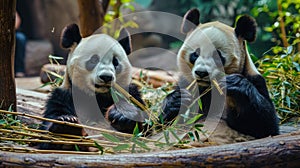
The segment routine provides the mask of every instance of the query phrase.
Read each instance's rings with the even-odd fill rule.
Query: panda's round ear
[[[184,16],[181,27],[181,32],[185,34],[186,34],[192,30],[197,26],[199,25],[200,21],[199,22],[200,17],[200,13],[198,9],[197,8],[193,8],[188,11],[187,12]]]
[[[250,16],[246,15],[242,15],[237,21],[235,29],[235,34],[236,32],[237,37],[241,37],[249,42],[253,42],[256,38],[256,32],[257,24],[255,20],[255,19]]]
[[[130,54],[132,49],[131,42],[131,38],[129,33],[126,28],[123,28],[120,30],[120,34],[117,40],[118,40],[121,45],[125,51],[128,56]]]
[[[82,38],[80,34],[79,28],[77,24],[71,24],[67,26],[62,30],[61,39],[61,46],[64,48],[69,48],[73,46],[75,42],[76,43],[78,44],[81,40]]]

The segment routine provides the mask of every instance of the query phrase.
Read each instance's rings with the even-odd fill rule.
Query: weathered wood
[[[300,134],[295,135],[271,137],[263,139],[241,143],[227,145],[217,146],[198,148],[160,152],[133,154],[105,155],[101,156],[93,155],[77,155],[55,154],[36,154],[4,152],[0,152],[1,166],[19,166],[42,167],[113,167],[193,167],[274,167],[298,167],[300,164]]]
[[[16,90],[17,98],[17,111],[20,112],[32,115],[41,116],[43,116],[42,115],[44,111],[46,101],[48,98],[48,94],[40,93],[32,91],[20,89],[17,88]],[[20,116],[19,116],[22,121],[28,124],[37,124],[41,122],[42,121],[34,120],[32,118],[28,118]]]
[[[179,78],[179,74],[175,72],[159,70],[151,70],[134,67],[133,66],[133,71],[132,78],[136,80],[141,80],[141,72],[144,73],[142,77],[144,81],[146,81],[154,87],[156,88],[161,86],[167,83],[175,83],[177,82]],[[58,74],[62,76],[65,72],[65,66],[63,65],[49,64],[47,64],[43,66],[43,67],[40,74],[41,80],[42,83],[46,83],[54,80],[56,77],[48,73],[49,71],[55,73],[59,72]],[[49,79],[49,75],[50,77],[52,79]]]
[[[16,95],[15,91],[14,70],[14,64],[15,42],[15,22],[16,4],[16,0],[1,0],[0,3],[0,50],[1,48],[0,57],[0,108],[6,110],[12,105],[12,109],[16,111]]]
[[[103,1],[95,0],[77,0],[78,4],[80,16],[79,18],[80,22],[80,30],[82,37],[86,37],[94,33],[95,29],[96,30],[102,26],[103,24],[104,19],[103,19],[107,9],[109,0],[101,0]]]

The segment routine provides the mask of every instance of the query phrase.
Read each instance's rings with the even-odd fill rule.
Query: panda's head
[[[208,86],[211,79],[222,77],[223,75],[228,74],[237,73],[245,75],[254,75],[258,73],[249,56],[246,46],[245,41],[251,42],[255,40],[256,34],[256,23],[254,19],[249,16],[243,16],[238,19],[235,29],[220,22],[212,22],[201,24],[199,22],[200,12],[196,9],[192,9],[186,13],[185,17],[184,17],[181,29],[182,32],[188,34],[179,52],[177,57],[180,70],[189,82],[196,79],[200,86]]]
[[[70,87],[73,85],[82,90],[88,94],[92,95],[96,93],[107,93],[112,85],[115,82],[122,86],[126,86],[130,83],[132,70],[132,67],[128,60],[127,56],[131,51],[130,37],[126,29],[122,29],[120,33],[120,40],[118,41],[105,34],[95,34],[85,38],[81,38],[78,26],[73,24],[68,26],[63,30],[61,42],[62,47],[71,49],[69,55],[68,54],[67,68],[63,87]]]

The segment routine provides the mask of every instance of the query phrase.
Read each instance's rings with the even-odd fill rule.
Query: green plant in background
[[[264,31],[262,38],[265,42],[269,42],[274,46],[264,54],[263,58],[257,60],[258,68],[266,79],[267,85],[274,103],[277,111],[281,119],[281,123],[287,122],[292,118],[297,120],[295,121],[300,121],[300,83],[300,53],[299,55],[300,47],[300,0],[279,0],[274,2],[272,2],[274,6],[264,4],[253,9],[252,12],[258,18],[262,17],[262,18],[266,19],[265,26],[261,31]]]
[[[64,78],[62,74],[61,69],[58,68],[58,69],[49,70],[45,69],[42,70],[45,71],[48,77],[49,81],[49,82],[43,84],[41,87],[44,87],[49,85],[54,88],[59,87],[62,83]],[[60,65],[59,60],[65,59],[63,57],[55,56],[51,55],[47,56],[49,57],[49,61],[51,65]]]
[[[277,111],[281,119],[281,123],[288,121],[292,118],[296,117],[296,121],[300,121],[300,64],[299,66],[300,58],[300,54],[296,52],[295,53],[296,49],[290,46],[286,49],[281,46],[283,54],[273,55],[267,55],[262,59],[258,61],[259,65],[259,69],[263,75],[266,79],[267,85],[271,95],[271,97],[275,105]]]
[[[300,0],[279,0],[275,1],[271,0],[264,0],[251,10],[251,14],[255,17],[257,21],[260,26],[258,30],[258,40],[253,46],[257,47],[260,51],[265,51],[273,46],[282,46],[286,48],[291,45],[298,51],[300,51]],[[279,54],[283,52],[283,47],[273,47],[271,51],[275,54]],[[265,43],[267,45],[261,45]]]
[[[133,13],[135,9],[132,3],[135,0],[110,0],[109,6],[111,10],[108,10],[104,17],[104,19],[103,30],[102,28],[103,33],[110,35],[115,38],[117,38],[119,35],[120,27],[124,27],[124,28],[128,27],[133,28],[138,28],[138,25],[132,20],[124,20],[122,11],[125,9],[129,9]]]

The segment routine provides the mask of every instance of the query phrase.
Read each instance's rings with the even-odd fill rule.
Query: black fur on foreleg
[[[136,125],[137,123],[139,127],[139,130],[143,130],[141,122],[138,122],[128,118],[124,115],[124,112],[120,112],[118,108],[114,105],[112,105],[108,110],[106,114],[106,117],[108,121],[110,121],[111,126],[117,130],[121,132],[132,134],[134,129]],[[129,113],[131,113],[130,111]]]
[[[274,106],[269,97],[264,97],[252,83],[246,78],[239,74],[232,74],[227,76],[220,81],[220,86],[226,89],[227,99],[227,113],[226,120],[229,126],[238,131],[252,136],[256,138],[260,138],[265,137],[271,135],[277,135],[279,131],[278,124],[278,118],[277,118]]]
[[[159,117],[164,121],[159,121],[166,124],[171,122],[178,116],[179,112],[185,112],[192,101],[192,97],[188,90],[184,89],[182,89],[178,86],[176,86],[173,92],[168,95],[165,99],[163,105],[163,112],[162,112]]]
[[[55,89],[54,89],[50,97],[47,102],[45,111],[44,113],[44,117],[47,118],[56,120],[60,121],[64,121],[74,123],[78,123],[78,119],[75,113],[75,111],[71,92],[69,89],[65,89],[57,88]],[[77,135],[82,136],[86,135],[83,129],[62,124],[52,123],[53,122],[43,121],[39,129],[44,130],[46,130],[54,133],[65,134]],[[73,150],[74,147],[56,144],[44,143],[42,143],[38,145],[40,149],[68,149]]]

